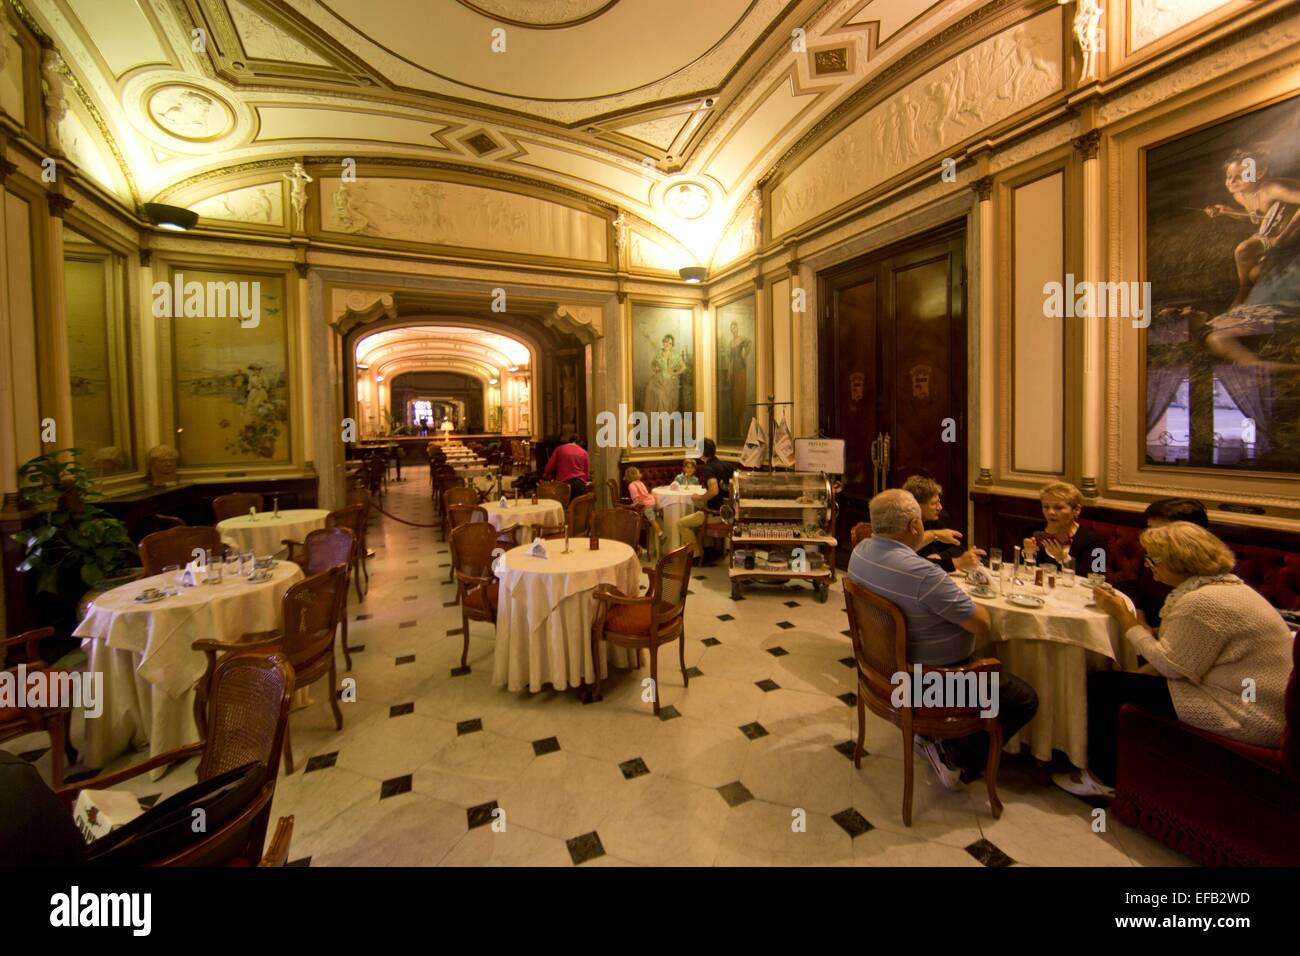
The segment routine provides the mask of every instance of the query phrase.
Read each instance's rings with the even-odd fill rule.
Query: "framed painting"
[[[246,302],[256,302],[257,319],[255,323],[236,315],[187,315],[179,308],[171,321],[175,412],[181,466],[186,468],[258,464],[281,464],[291,461],[289,402],[289,339],[286,318],[284,280],[281,275],[207,271],[173,266],[170,271],[173,284],[181,273],[186,290],[193,282],[206,289],[237,283]]]
[[[670,307],[647,304],[633,304],[631,321],[632,412],[691,413],[695,411],[695,366],[694,313],[692,308]]]
[[[1300,474],[1300,100],[1299,96],[1243,114],[1147,149],[1145,156],[1145,255],[1151,291],[1151,322],[1142,342],[1146,464]]]
[[[752,294],[720,306],[716,314],[716,349],[717,363],[715,393],[717,414],[717,442],[723,445],[740,445],[744,442],[750,422],[754,416],[756,395],[755,322],[755,298]]]

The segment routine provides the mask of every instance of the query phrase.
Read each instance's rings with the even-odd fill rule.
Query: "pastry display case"
[[[826,601],[829,585],[834,579],[834,564],[836,503],[834,485],[823,472],[777,472],[739,471],[733,476],[731,490],[732,525],[729,540],[729,569],[732,597],[739,597],[746,583],[765,581],[806,580],[812,585],[820,601]]]

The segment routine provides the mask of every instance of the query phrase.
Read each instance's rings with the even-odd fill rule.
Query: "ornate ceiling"
[[[355,351],[357,364],[368,366],[368,370],[389,379],[405,371],[432,369],[453,369],[463,371],[485,381],[496,378],[511,367],[528,367],[531,363],[531,353],[528,347],[517,340],[495,333],[473,328],[416,325],[377,332],[358,340]]]
[[[731,261],[751,248],[759,206],[750,199],[755,186],[803,136],[888,67],[987,0],[7,0],[62,53],[70,107],[61,127],[65,151],[81,169],[128,204],[166,200],[198,206],[205,217],[267,228],[289,228],[288,188],[280,185],[294,160],[355,161],[358,178],[385,160],[481,174],[504,187],[530,183],[626,212],[618,238],[632,247],[646,271]]]

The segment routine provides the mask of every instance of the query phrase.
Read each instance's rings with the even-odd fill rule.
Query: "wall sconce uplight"
[[[187,231],[195,226],[199,218],[198,214],[186,208],[159,203],[143,203],[143,217],[149,222],[161,229],[171,231]]]
[[[697,284],[703,282],[707,274],[707,270],[703,267],[699,266],[688,266],[679,269],[679,275],[686,283]]]

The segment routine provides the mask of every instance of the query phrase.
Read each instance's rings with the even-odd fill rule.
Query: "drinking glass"
[[[1105,574],[1098,572],[1093,572],[1088,574],[1087,579],[1090,585],[1094,587],[1102,586],[1105,582]]]
[[[1068,558],[1062,563],[1059,579],[1060,586],[1067,588],[1074,588],[1076,576],[1073,560]]]
[[[241,572],[244,577],[251,577],[255,570],[255,556],[252,550],[244,551],[240,556],[241,566]]]
[[[1028,556],[1024,560],[1024,577],[1025,593],[1031,594],[1035,593],[1037,585],[1037,572],[1038,570],[1036,558]]]
[[[1055,590],[1057,583],[1057,568],[1055,564],[1044,564],[1044,579],[1045,589],[1048,591]]]
[[[179,565],[170,565],[164,567],[163,574],[164,579],[163,588],[168,597],[174,597],[179,593],[183,568]]]
[[[1001,549],[996,547],[989,550],[989,566],[991,571],[996,574],[1000,572],[1003,560]]]

